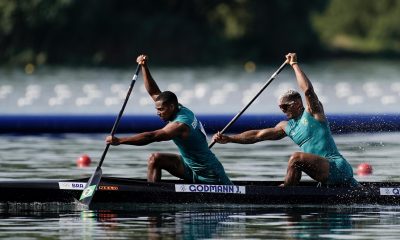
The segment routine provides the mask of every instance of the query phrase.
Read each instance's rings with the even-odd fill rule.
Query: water
[[[236,206],[226,207],[215,206],[211,207],[183,206],[165,206],[138,208],[127,211],[76,212],[63,210],[48,212],[41,211],[34,215],[30,212],[21,211],[17,209],[3,214],[3,218],[0,224],[0,237],[10,239],[398,239],[400,221],[398,208],[381,208],[372,206],[362,207],[350,207],[346,206],[336,207],[300,206],[284,207],[285,206],[268,207]]]
[[[118,209],[111,206],[95,211],[77,209],[75,205],[39,204],[4,205],[0,206],[0,238],[9,239],[325,239],[398,239],[400,232],[400,206],[362,206],[358,205],[312,206],[281,205],[277,206],[197,205],[136,205]],[[35,75],[27,75],[17,70],[0,70],[0,110],[1,114],[117,113],[131,76],[130,70],[85,69],[76,70],[60,68],[39,70]],[[0,180],[19,179],[68,179],[92,175],[105,146],[104,141],[105,135],[64,134],[60,135],[0,135]],[[372,62],[337,61],[305,65],[306,71],[317,87],[324,101],[327,112],[356,112],[397,113],[400,95],[398,62]],[[232,112],[236,113],[249,95],[273,73],[274,67],[259,67],[255,73],[247,73],[238,69],[154,69],[153,75],[157,79],[163,78],[159,86],[177,91],[179,97],[198,113]],[[253,145],[215,145],[212,150],[218,156],[232,180],[282,180],[286,172],[287,160],[291,153],[299,150],[289,139],[279,141],[258,143]],[[366,162],[373,166],[375,172],[367,177],[355,176],[360,181],[400,181],[398,170],[398,157],[400,153],[400,133],[377,133],[369,134],[335,135],[335,140],[341,152],[349,161],[355,172],[358,164]],[[177,152],[176,147],[170,142],[161,142],[142,147],[128,146],[112,147],[108,153],[102,168],[105,175],[140,178],[146,178],[147,159],[151,152]],[[275,102],[281,88],[294,85],[292,73],[284,71],[248,112],[278,112]],[[139,80],[127,110],[127,114],[153,113],[153,108]],[[84,168],[76,166],[77,157],[87,153],[94,160],[91,166]],[[165,173],[162,178],[173,179],[169,174]],[[219,94],[224,97],[210,101]],[[306,175],[302,180],[310,180]]]
[[[105,147],[104,142],[105,135],[64,134],[64,135],[25,136],[3,135],[0,139],[0,180],[15,179],[47,179],[73,178],[84,175],[91,175]],[[284,176],[288,157],[293,151],[300,151],[298,147],[292,143],[290,139],[286,138],[280,141],[264,142],[251,145],[230,144],[213,146],[213,151],[219,157],[230,177],[235,180],[282,180]],[[349,159],[355,170],[360,163],[368,162],[374,166],[374,174],[359,180],[378,181],[400,181],[396,167],[400,150],[400,133],[386,133],[384,134],[368,134],[336,135],[335,140],[342,154]],[[104,174],[122,177],[146,178],[147,160],[151,152],[178,152],[173,142],[161,142],[142,147],[122,145],[110,148],[102,168]],[[94,161],[93,166],[86,168],[80,168],[76,166],[77,157],[87,153]],[[165,174],[165,178],[174,178]]]
[[[195,205],[135,205],[122,208],[107,206],[100,210],[93,211],[77,209],[75,205],[65,205],[17,204],[0,207],[0,238],[31,239],[57,238],[64,239],[191,239],[241,239],[245,238],[258,239],[397,239],[400,232],[400,207],[392,206],[363,206],[359,205],[317,206],[303,206],[283,205],[279,206]],[[3,135],[0,140],[0,180],[13,179],[66,179],[92,175],[104,148],[103,135],[90,135],[68,134],[61,135],[23,136]],[[291,152],[299,150],[289,140],[259,143],[254,145],[214,145],[214,151],[224,165],[229,176],[234,180],[283,180],[288,158]],[[374,174],[367,176],[355,176],[360,181],[400,181],[398,173],[397,163],[400,152],[400,133],[385,133],[387,134],[336,135],[335,139],[341,152],[349,160],[355,172],[359,163],[367,162],[374,166]],[[102,169],[104,174],[123,177],[146,178],[146,160],[151,152],[176,152],[176,147],[170,142],[161,142],[142,147],[128,146],[112,147],[108,153]],[[84,168],[76,166],[76,159],[86,152],[94,162],[91,166]],[[164,173],[164,179],[174,179],[171,175]],[[309,177],[303,176],[304,181]]]

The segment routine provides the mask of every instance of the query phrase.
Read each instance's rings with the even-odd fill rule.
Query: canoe
[[[400,205],[400,182],[361,182],[361,187],[351,187],[340,185],[323,185],[310,181],[304,181],[299,186],[289,187],[279,187],[280,181],[234,181],[234,185],[230,186],[186,183],[180,180],[164,180],[158,183],[150,183],[143,179],[133,179],[104,176],[92,200],[92,204],[139,203],[187,204],[194,203],[240,204],[261,204],[265,205],[280,204],[359,204]],[[77,202],[89,178],[61,180],[24,180],[0,181],[0,203],[47,203],[51,202],[70,203]]]

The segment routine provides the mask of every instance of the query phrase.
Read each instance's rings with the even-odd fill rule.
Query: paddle
[[[88,206],[91,202],[95,192],[96,191],[101,179],[102,175],[102,171],[101,167],[110,146],[110,144],[107,144],[103,153],[101,157],[101,159],[96,169],[96,170],[89,180],[84,189],[80,197],[80,202]],[[123,113],[131,93],[139,73],[140,69],[140,64],[138,64],[130,86],[127,93],[125,100],[119,113],[115,121],[111,131],[111,136],[113,136],[118,126]]]
[[[237,114],[236,115],[220,132],[222,134],[239,118],[256,99],[268,86],[283,69],[286,65],[289,62],[285,61],[279,68],[270,78],[263,86],[260,90],[250,101],[241,111]],[[216,142],[213,140],[211,144],[210,143],[209,148],[212,148],[213,146]]]

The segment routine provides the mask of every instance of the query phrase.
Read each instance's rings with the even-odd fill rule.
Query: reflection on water
[[[16,206],[5,209],[3,205],[0,214],[2,220],[0,224],[0,237],[11,237],[20,238],[27,236],[38,238],[46,237],[50,238],[85,239],[116,239],[121,238],[128,239],[207,239],[216,238],[221,239],[244,238],[261,239],[265,238],[274,239],[396,239],[400,231],[400,208],[396,207],[362,206],[337,206],[333,207],[325,206],[255,206],[251,205],[239,206],[227,205],[223,206],[217,205],[206,206],[202,205],[147,205],[118,207],[117,209],[97,210],[76,210],[73,205],[65,206],[51,205],[41,207],[36,206],[36,210],[32,210],[31,206]]]

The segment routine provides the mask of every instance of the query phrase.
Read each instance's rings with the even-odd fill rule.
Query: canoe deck
[[[400,205],[400,182],[364,182],[360,183],[362,187],[351,188],[346,186],[320,186],[315,182],[302,182],[300,186],[290,187],[279,187],[280,181],[234,181],[234,186],[228,186],[186,183],[179,180],[165,180],[159,183],[149,183],[145,180],[141,179],[116,178],[111,177],[103,177],[91,203],[154,203],[173,204],[206,203],[229,204],[262,204],[266,205],[273,204],[368,204],[391,205]],[[41,203],[52,202],[74,203],[79,198],[88,178],[71,180],[41,180],[31,181],[27,180],[13,181],[0,181],[0,202],[4,203],[17,202],[37,202]]]

